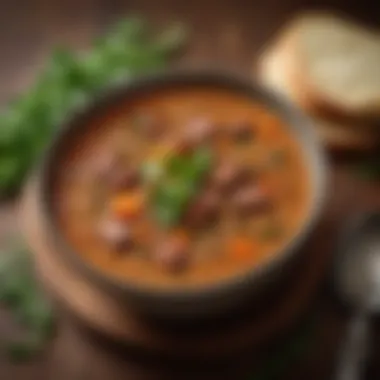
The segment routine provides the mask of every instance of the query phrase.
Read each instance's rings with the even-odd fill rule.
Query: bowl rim
[[[89,101],[77,106],[63,119],[58,128],[43,156],[37,172],[37,195],[46,229],[56,252],[70,265],[82,272],[89,279],[108,289],[120,291],[125,295],[133,295],[185,301],[189,298],[207,298],[218,293],[222,294],[233,289],[238,289],[268,274],[283,265],[296,254],[317,223],[322,212],[327,194],[328,165],[323,146],[312,126],[312,120],[296,107],[281,96],[271,91],[249,78],[223,71],[195,70],[177,70],[141,76],[131,80],[121,80],[108,86]],[[302,125],[302,129],[308,142],[308,149],[312,148],[317,170],[312,198],[305,219],[292,238],[269,258],[238,273],[204,284],[193,284],[189,286],[163,287],[133,282],[109,275],[96,266],[83,258],[69,242],[64,233],[58,225],[49,189],[57,148],[66,135],[70,135],[75,126],[77,129],[82,117],[86,118],[100,109],[106,109],[118,100],[144,92],[148,92],[157,89],[184,85],[207,86],[219,88],[225,88],[234,92],[246,95],[253,100],[260,100],[270,108],[283,112],[280,116],[284,120],[284,114],[288,113],[295,120]],[[308,167],[312,166],[309,161]]]

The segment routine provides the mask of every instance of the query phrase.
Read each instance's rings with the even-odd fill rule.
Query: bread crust
[[[368,104],[364,107],[358,108],[353,108],[337,102],[329,98],[314,85],[308,74],[308,65],[299,48],[300,45],[298,41],[300,34],[300,29],[303,24],[316,17],[325,18],[335,18],[339,17],[355,26],[358,25],[347,18],[336,13],[333,14],[325,12],[312,11],[303,14],[295,18],[286,26],[284,31],[276,41],[272,45],[271,51],[276,51],[276,54],[281,55],[282,64],[285,68],[287,79],[291,94],[300,106],[311,114],[339,122],[343,120],[355,123],[373,124],[377,128],[377,121],[380,117],[380,99]],[[367,33],[377,33],[366,27]]]
[[[272,44],[263,51],[255,68],[254,73],[258,81],[272,90],[288,98],[294,103],[306,111],[311,117],[314,122],[317,133],[328,149],[335,151],[353,151],[362,152],[374,149],[378,146],[378,129],[373,127],[372,123],[359,122],[353,118],[345,118],[331,117],[331,114],[325,112],[325,108],[320,108],[316,109],[314,102],[310,102],[310,98],[307,91],[302,91],[298,81],[296,66],[294,61],[298,57],[292,51],[292,34],[288,32],[284,34],[282,39]]]

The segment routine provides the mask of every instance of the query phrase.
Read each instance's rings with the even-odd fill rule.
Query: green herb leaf
[[[212,163],[212,158],[211,153],[208,149],[202,148],[189,155],[175,155],[171,156],[164,162],[160,162],[161,168],[160,177],[157,179],[152,198],[152,202],[154,214],[159,223],[167,227],[170,227],[178,223],[185,211],[187,205],[196,194],[204,176],[210,168]]]
[[[157,189],[154,196],[154,204],[156,217],[164,226],[171,226],[177,223],[186,205],[192,194],[192,190],[183,182],[170,180],[172,181],[165,180]]]
[[[154,70],[161,69],[168,61],[172,52],[176,51],[185,41],[185,32],[179,24],[165,31],[157,37],[149,35],[148,26],[145,21],[137,17],[131,17],[120,22],[111,30],[109,34],[96,42],[92,50],[82,57],[78,57],[66,50],[60,48],[55,50],[45,70],[28,92],[10,104],[7,110],[0,115],[0,193],[11,193],[18,189],[22,183],[25,176],[46,145],[64,117],[71,112],[73,108],[84,103],[95,94],[110,83]]]
[[[193,161],[193,165],[197,174],[197,175],[201,176],[202,175],[208,171],[212,163],[212,155],[210,149],[201,148],[194,153]]]
[[[23,360],[28,359],[31,355],[39,350],[43,344],[50,336],[53,330],[54,324],[52,311],[49,304],[46,300],[38,287],[33,274],[33,266],[28,252],[25,249],[17,248],[6,252],[0,253],[0,301],[9,308],[16,322],[27,328],[27,334],[25,338],[18,341],[7,344],[7,351],[13,360]]]

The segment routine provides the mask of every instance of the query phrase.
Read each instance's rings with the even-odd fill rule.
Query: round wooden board
[[[346,181],[342,181],[339,176],[333,182],[334,194],[328,202],[325,215],[315,233],[306,246],[300,269],[294,272],[291,279],[268,305],[258,312],[257,305],[253,305],[253,311],[246,312],[231,320],[230,318],[197,331],[171,331],[156,324],[148,322],[123,306],[84,278],[60,259],[59,255],[53,251],[43,227],[43,221],[36,198],[34,182],[30,181],[26,189],[21,206],[22,225],[28,243],[32,249],[35,259],[38,273],[44,285],[61,303],[92,328],[112,338],[149,351],[160,352],[175,356],[222,357],[249,348],[253,348],[269,341],[292,326],[304,313],[317,291],[326,271],[326,267],[330,260],[332,243],[336,232],[337,220],[342,220],[347,209],[339,191],[340,186],[344,191],[345,199],[350,199]],[[355,191],[354,186],[352,190],[354,199]]]

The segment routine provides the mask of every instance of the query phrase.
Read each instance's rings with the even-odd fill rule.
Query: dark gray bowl
[[[39,188],[40,204],[48,231],[56,250],[74,270],[79,270],[92,282],[123,302],[148,315],[161,318],[192,318],[209,316],[228,311],[243,304],[258,294],[265,292],[269,287],[280,283],[286,268],[292,267],[295,263],[303,243],[312,231],[320,215],[325,198],[326,189],[327,167],[323,150],[312,128],[311,121],[289,104],[251,81],[238,79],[232,75],[198,72],[177,73],[163,74],[139,79],[112,87],[91,103],[74,112],[63,124],[56,137],[51,144],[43,161],[38,180]],[[246,95],[269,106],[283,118],[303,149],[305,159],[311,175],[312,203],[302,226],[294,239],[270,259],[260,265],[247,269],[245,273],[209,285],[186,289],[159,290],[151,287],[144,287],[130,282],[117,280],[107,276],[81,258],[65,239],[59,228],[53,211],[51,189],[56,174],[59,152],[63,145],[73,140],[87,118],[95,112],[105,109],[121,98],[133,97],[140,94],[169,86],[183,86],[186,85],[207,85],[226,89]]]

